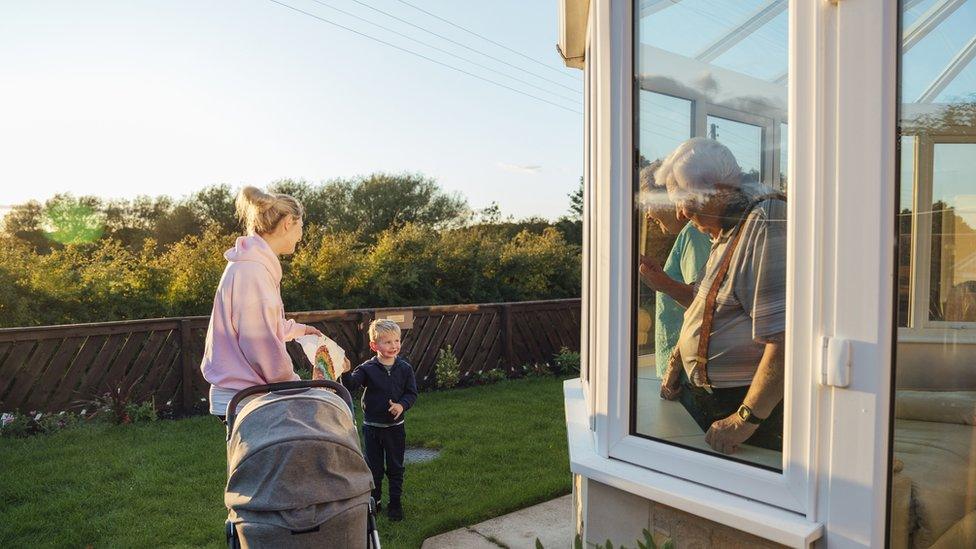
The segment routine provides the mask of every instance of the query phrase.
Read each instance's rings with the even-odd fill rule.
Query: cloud
[[[506,171],[521,173],[535,174],[542,171],[542,166],[538,165],[520,165],[498,162],[496,166]]]

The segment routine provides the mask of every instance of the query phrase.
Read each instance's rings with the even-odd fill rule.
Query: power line
[[[432,17],[473,35],[502,48],[543,66],[549,69],[569,78],[575,77],[552,67],[547,64],[522,53],[507,46],[453,22],[421,8],[404,0],[398,0],[399,2],[415,9]],[[579,80],[579,76],[577,74],[574,79]]]
[[[420,58],[472,77],[509,90],[573,113],[582,115],[582,112],[559,104],[512,87],[478,75],[405,48],[345,26],[325,18],[284,3],[278,0],[269,0],[269,1],[294,11],[339,28]]]
[[[576,93],[582,95],[582,91],[565,85],[556,81],[510,63],[503,59],[499,58],[435,32],[378,8],[360,0],[351,0],[354,2],[379,13],[427,33],[486,57],[520,71],[533,76],[567,89]]]
[[[393,29],[379,24],[345,10],[339,8],[320,0],[311,0],[314,2],[328,8],[358,20],[374,26],[432,49],[456,58],[502,76],[513,80],[571,102],[577,103],[579,99],[555,93],[548,89],[515,77],[486,65],[471,60],[439,47],[417,39]],[[572,91],[577,91],[566,86],[562,86]]]

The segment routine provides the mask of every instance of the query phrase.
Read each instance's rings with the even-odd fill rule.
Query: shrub
[[[82,421],[83,416],[69,412],[51,413],[46,414],[33,411],[27,414],[17,412],[3,413],[0,417],[0,437],[25,437],[37,434],[50,434],[76,425]]]
[[[87,417],[94,419],[106,420],[116,424],[126,424],[140,422],[155,421],[158,417],[154,399],[142,402],[137,402],[134,397],[132,385],[125,386],[122,382],[118,382],[108,390],[96,395],[92,398],[76,402],[76,406],[83,406],[85,411],[92,408],[93,412]]]
[[[158,415],[155,406],[154,400],[151,400],[140,403],[130,403],[126,405],[126,412],[131,422],[133,423],[152,422],[158,420]]]
[[[505,380],[507,377],[505,371],[499,368],[493,368],[486,371],[481,372],[480,375],[486,384],[490,384],[499,382]]]
[[[572,351],[566,347],[562,347],[559,353],[554,355],[554,359],[550,367],[555,375],[561,375],[580,372],[580,356],[579,352]]]
[[[435,378],[438,389],[448,389],[456,387],[460,380],[460,365],[450,345],[440,351],[435,366]]]

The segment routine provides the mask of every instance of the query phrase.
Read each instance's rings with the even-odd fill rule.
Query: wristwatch
[[[762,423],[765,418],[760,418],[755,415],[753,411],[748,405],[742,404],[736,412],[739,418],[746,422],[751,424],[758,425]]]

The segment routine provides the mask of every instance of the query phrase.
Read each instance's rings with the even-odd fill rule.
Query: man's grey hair
[[[681,143],[663,162],[654,175],[655,185],[666,187],[669,193],[676,198],[702,198],[715,192],[720,185],[733,188],[740,188],[742,184],[741,170],[734,156],[727,147],[715,140],[701,137],[696,137]]]

